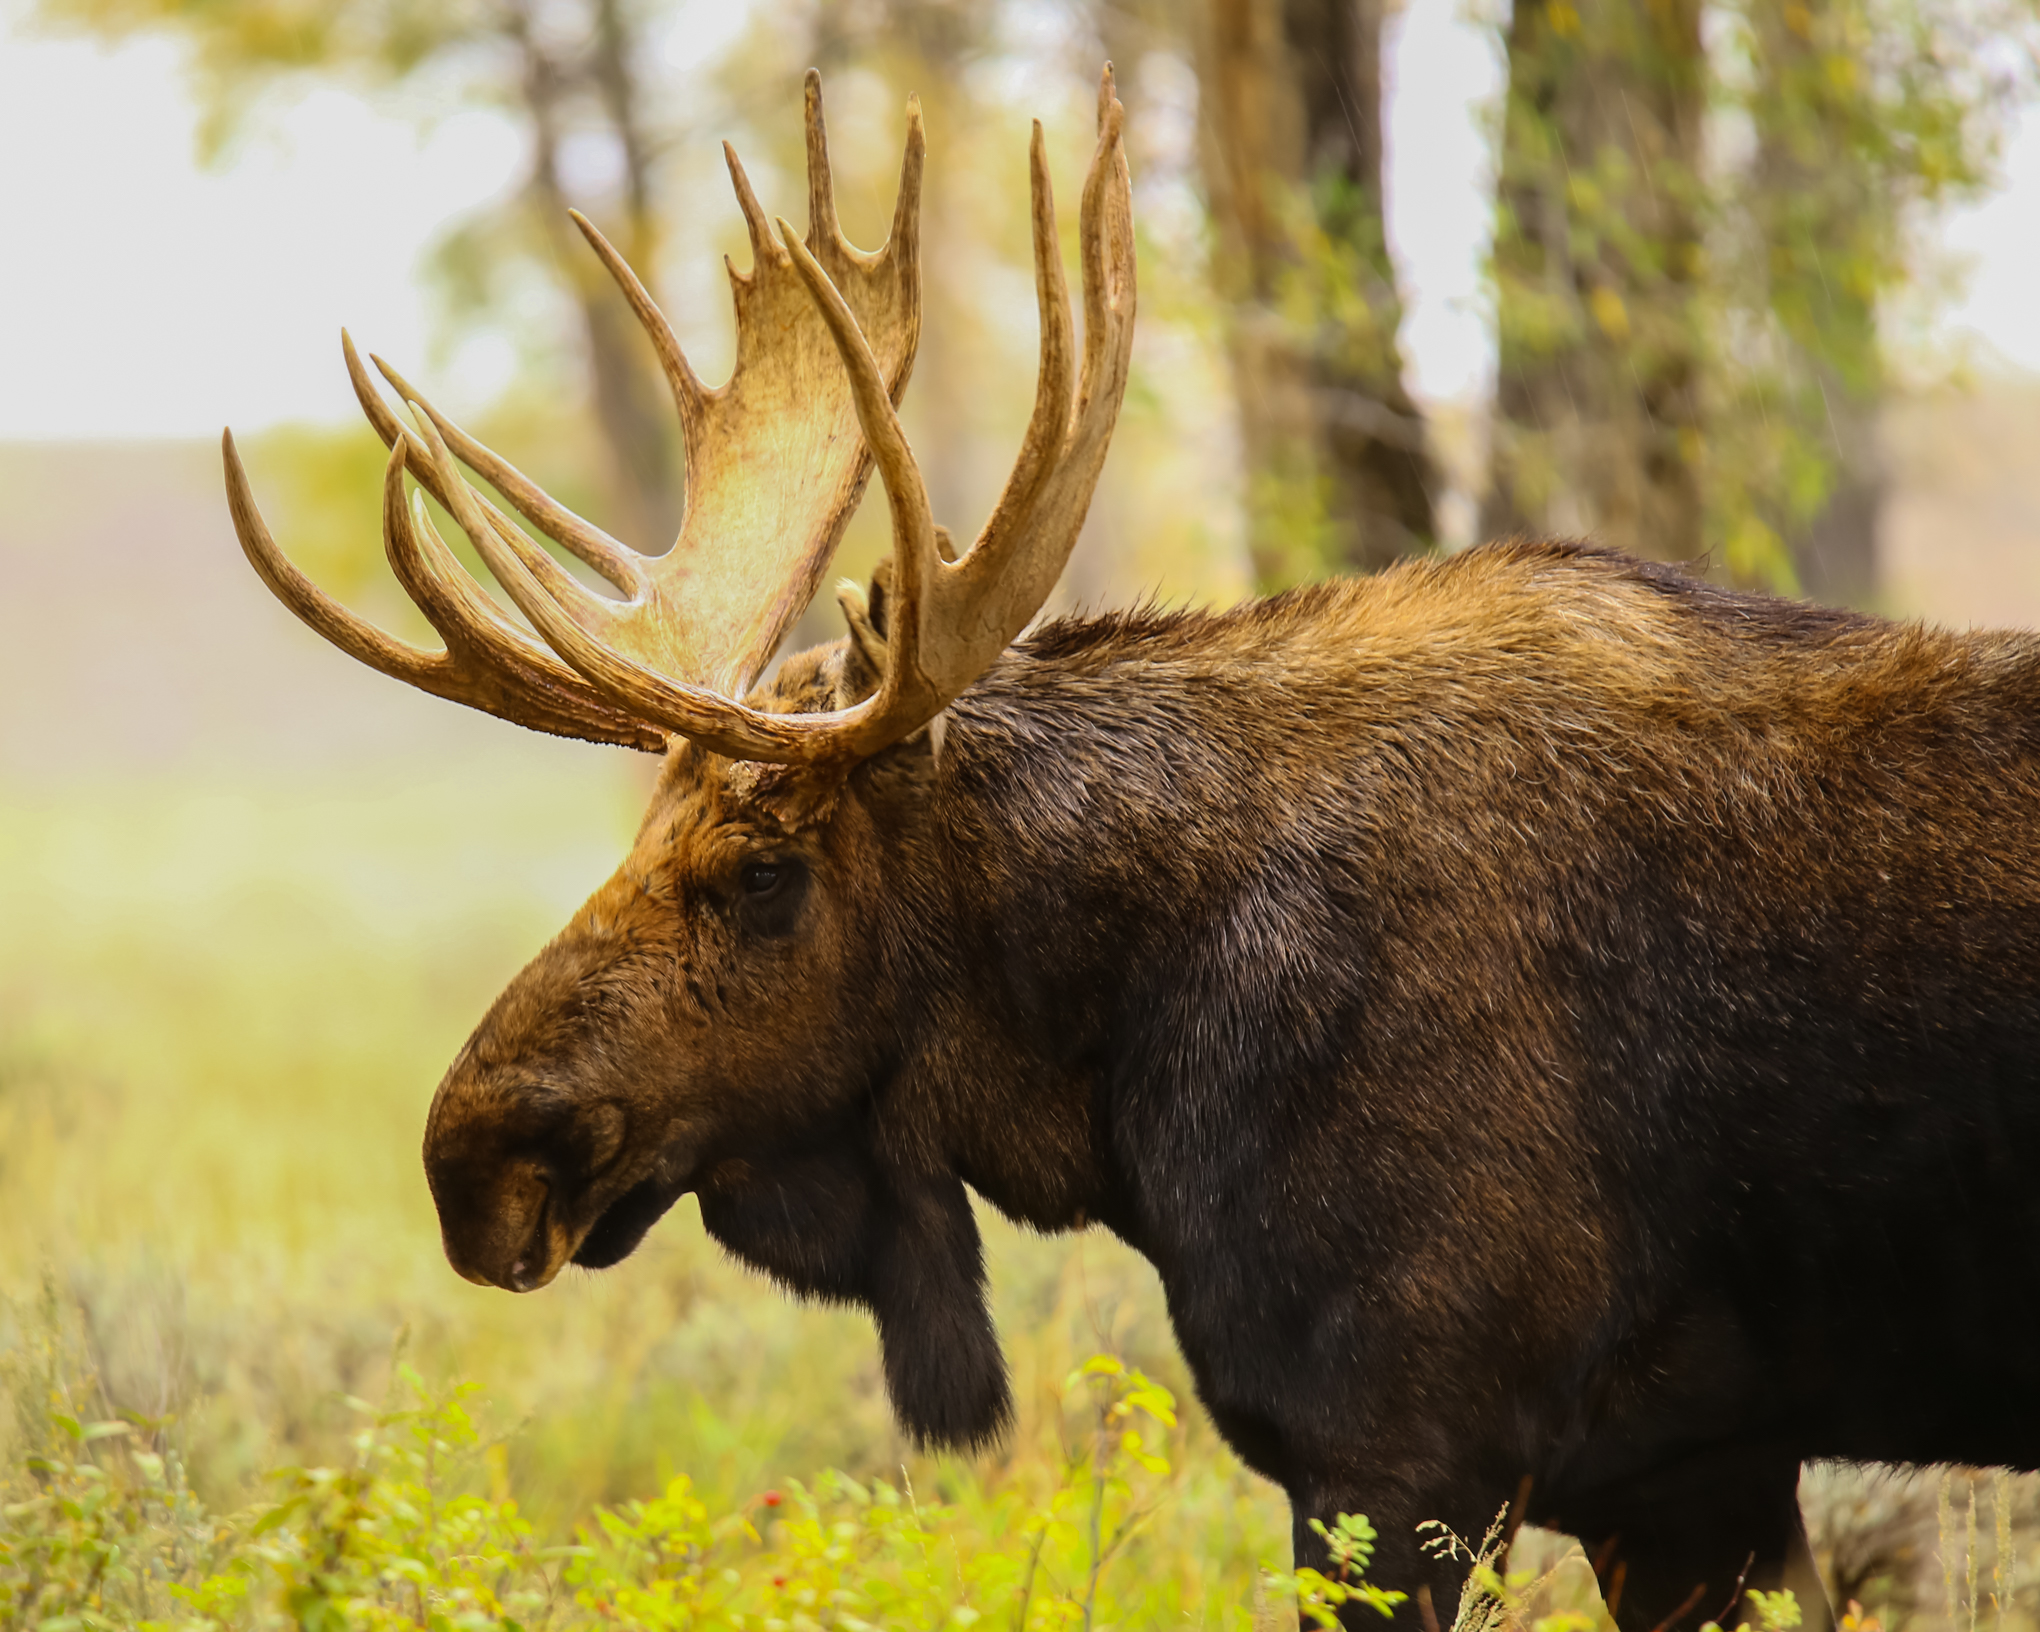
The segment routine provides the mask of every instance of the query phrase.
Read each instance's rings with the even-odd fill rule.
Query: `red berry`
[[[781,1505],[783,1501],[783,1496],[777,1489],[764,1492],[762,1498],[764,1505],[770,1508],[775,1508]]]

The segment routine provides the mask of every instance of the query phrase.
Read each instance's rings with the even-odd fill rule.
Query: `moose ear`
[[[848,579],[838,583],[837,598],[851,636],[845,655],[838,689],[837,708],[850,707],[876,691],[885,674],[888,661],[887,628],[892,572],[890,556],[879,562],[867,592]]]
[[[995,1442],[1012,1422],[1013,1409],[1005,1363],[987,1306],[982,1242],[964,1185],[954,1174],[906,1175],[892,1172],[873,1244],[868,1295],[879,1333],[888,1394],[898,1420],[921,1446],[976,1450]]]

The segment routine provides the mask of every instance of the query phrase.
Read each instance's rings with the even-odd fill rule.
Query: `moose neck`
[[[1057,625],[1014,651],[952,708],[926,822],[917,834],[892,949],[905,1067],[885,1095],[886,1117],[921,1160],[949,1165],[1005,1213],[1048,1230],[1098,1220],[1139,1244],[1127,1179],[1112,1155],[1119,1100],[1145,1072],[1138,1058],[1150,1020],[1133,1011],[1166,980],[1169,961],[1209,936],[1256,867],[1268,829],[1295,797],[1268,774],[1283,754],[1249,726],[1278,700],[1255,696],[1276,666],[1225,639],[1152,639],[1182,633],[1182,620],[1130,617]]]

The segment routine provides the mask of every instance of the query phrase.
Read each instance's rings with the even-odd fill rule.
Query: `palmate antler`
[[[655,345],[681,417],[688,449],[686,515],[674,550],[657,559],[637,554],[569,511],[431,407],[380,358],[375,363],[416,414],[415,433],[394,417],[347,341],[346,363],[365,412],[391,450],[384,483],[384,539],[393,572],[447,644],[433,654],[397,642],[331,600],[282,556],[258,513],[229,432],[224,445],[230,504],[244,551],[270,588],[305,623],[355,657],[407,683],[545,732],[656,750],[678,734],[734,759],[842,765],[896,742],[929,721],[980,675],[1041,607],[1075,544],[1125,390],[1135,299],[1130,189],[1110,68],[1100,84],[1098,140],[1079,214],[1086,331],[1078,370],[1040,125],[1034,125],[1031,160],[1034,249],[1042,334],[1036,405],[1019,458],[991,519],[962,559],[953,559],[893,410],[911,367],[919,330],[918,201],[924,142],[913,103],[891,239],[877,255],[850,247],[837,224],[816,73],[806,83],[810,224],[805,243],[782,218],[775,238],[732,150],[724,147],[755,255],[751,274],[730,273],[737,303],[737,363],[730,382],[712,392],[700,385],[663,316],[618,253],[578,214],[575,219],[620,285]],[[882,684],[865,702],[835,713],[767,714],[740,701],[814,593],[875,459],[889,498],[895,546]],[[451,513],[545,646],[508,619],[467,575],[402,482],[406,470]],[[490,482],[534,529],[572,552],[629,598],[619,602],[587,590],[466,480],[455,458]],[[844,609],[862,638],[874,640],[861,598],[848,596]]]

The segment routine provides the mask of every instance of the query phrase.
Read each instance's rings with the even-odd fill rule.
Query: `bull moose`
[[[446,641],[443,654],[402,646],[327,598],[278,552],[226,439],[232,515],[249,560],[290,610],[344,651],[408,683],[532,728],[665,754],[656,793],[625,863],[497,1000],[436,1091],[423,1153],[450,1263],[469,1280],[522,1292],[623,1259],[683,1193],[724,1247],[798,1293],[870,1309],[896,1415],[924,1443],[973,1448],[998,1436],[1011,1408],[970,1195],[1043,1232],[1103,1225],[1154,1262],[1201,1399],[1239,1455],[1289,1493],[1300,1561],[1323,1557],[1308,1520],[1365,1512],[1381,1530],[1374,1578],[1448,1604],[1457,1566],[1418,1545],[1421,1520],[1475,1533],[1506,1502],[1587,1542],[1624,1632],[1731,1611],[1743,1586],[1792,1583],[1825,1619],[1795,1492],[1805,1458],[2040,1465],[2040,1184],[2040,645],[2022,634],[1954,634],[1737,593],[1584,543],[1509,541],[1216,612],[1136,611],[1030,625],[1078,536],[1127,381],[1135,300],[1130,184],[1109,69],[1081,208],[1082,340],[1069,313],[1040,127],[1032,144],[1032,224],[1041,326],[1038,396],[1012,478],[970,549],[938,527],[895,411],[917,347],[920,120],[912,105],[891,240],[872,255],[838,229],[816,77],[807,80],[808,236],[770,223],[730,154],[755,264],[734,280],[738,361],[727,385],[706,389],[631,269],[581,222],[653,341],[689,443],[687,516],[670,553],[642,557],[564,509],[378,362],[416,421],[400,422],[347,345],[360,402],[389,448],[382,521],[391,568]],[[811,596],[874,462],[889,499],[894,551],[867,590],[840,589],[848,636],[766,667]],[[464,575],[405,475],[451,513],[538,638]],[[622,597],[591,592],[461,472],[463,464]]]

